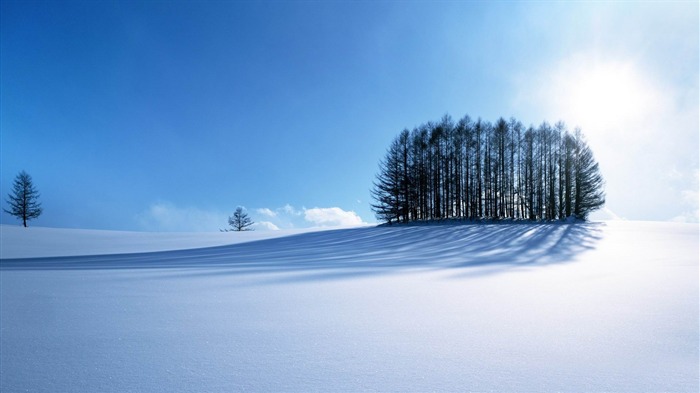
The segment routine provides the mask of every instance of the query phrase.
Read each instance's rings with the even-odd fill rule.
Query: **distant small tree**
[[[249,231],[254,229],[250,228],[254,223],[247,213],[244,212],[242,207],[237,207],[234,212],[233,216],[229,217],[228,222],[232,228],[223,231]]]
[[[7,213],[12,215],[22,220],[24,227],[27,227],[27,221],[39,217],[43,211],[38,200],[39,195],[38,190],[34,187],[31,176],[23,170],[16,177],[13,183],[13,189],[6,201],[10,205],[10,210],[2,209]]]

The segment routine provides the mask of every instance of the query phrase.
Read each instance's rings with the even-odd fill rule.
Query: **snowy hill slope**
[[[36,258],[41,257],[116,254],[188,249],[235,244],[298,234],[318,230],[314,228],[271,231],[219,232],[210,233],[196,232],[192,233],[170,232],[138,232],[32,227],[25,228],[17,225],[0,225],[0,258]]]
[[[320,232],[210,248],[150,253],[0,260],[0,390],[7,391],[447,391],[698,391],[698,226],[687,224],[622,222],[571,225],[519,224],[362,228]]]

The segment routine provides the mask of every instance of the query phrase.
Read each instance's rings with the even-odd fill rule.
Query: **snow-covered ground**
[[[8,230],[2,229],[3,258],[0,263],[0,391],[81,392],[276,391],[559,391],[698,392],[699,385],[699,245],[697,224],[622,222],[549,225],[532,224],[415,226],[346,229],[311,233],[209,248],[150,253],[79,256],[75,257],[6,259]],[[47,229],[41,236],[46,242],[55,232]],[[96,250],[86,243],[86,255]]]
[[[218,232],[210,233],[195,232],[191,233],[171,232],[137,232],[30,227],[26,228],[18,225],[0,225],[0,259],[45,257],[137,253],[187,249],[227,245],[286,236],[320,230],[316,228],[294,229],[271,231]]]

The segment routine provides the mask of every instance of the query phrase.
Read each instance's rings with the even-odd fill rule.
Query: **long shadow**
[[[441,269],[465,268],[489,265],[498,271],[517,266],[572,262],[576,254],[594,247],[599,239],[602,223],[489,224],[471,224],[374,227],[324,231],[234,245],[188,250],[130,254],[24,259],[0,259],[0,270],[89,270],[112,269],[189,269],[193,275],[202,274],[202,270],[193,268],[217,268],[203,274],[247,274],[289,272],[307,273],[309,279],[339,278],[360,275],[383,274],[414,268]]]

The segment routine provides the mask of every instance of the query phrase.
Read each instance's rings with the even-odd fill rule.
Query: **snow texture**
[[[217,247],[148,253],[74,256],[0,260],[0,390],[46,392],[324,391],[545,391],[698,392],[698,371],[698,224],[610,222],[581,224],[483,224],[362,228],[317,232]],[[68,232],[48,230],[41,232],[45,242],[54,235],[65,238]],[[15,242],[31,232],[12,233]],[[86,254],[96,250],[88,243]]]

